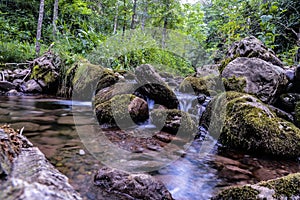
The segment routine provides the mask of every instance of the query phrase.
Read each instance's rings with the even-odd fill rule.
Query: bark
[[[131,29],[134,29],[135,27],[136,14],[137,4],[137,0],[134,0],[133,5],[133,11],[131,23]]]
[[[122,36],[124,37],[125,36],[126,26],[126,19],[127,21],[126,12],[127,14],[126,5],[126,0],[123,0],[124,10],[124,16],[123,27],[123,31]]]
[[[119,16],[118,11],[118,5],[116,5],[116,14],[114,18],[114,27],[113,34],[116,34],[118,26],[118,14]]]
[[[37,31],[36,40],[36,56],[38,57],[40,53],[40,43],[41,37],[42,25],[43,21],[44,9],[44,2],[45,4],[44,0],[40,0],[39,16],[38,21]]]
[[[169,14],[167,14],[164,18],[164,22],[162,34],[162,48],[165,48],[166,46],[165,42],[167,33],[168,20]],[[170,11],[169,10],[169,3],[167,0],[166,7],[166,12]]]
[[[53,27],[53,35],[55,38],[57,30],[56,22],[57,24],[58,14],[58,0],[55,0],[54,4],[53,15],[53,23],[52,21]]]
[[[143,31],[144,31],[146,23],[148,12],[148,5],[147,1],[143,2],[145,3],[144,8],[144,10],[141,22],[141,27]]]

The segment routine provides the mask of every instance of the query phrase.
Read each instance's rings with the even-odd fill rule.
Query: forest
[[[81,58],[86,58],[92,62],[116,69],[124,69],[133,68],[144,62],[161,63],[171,71],[175,71],[184,75],[191,72],[191,64],[195,69],[199,65],[210,63],[217,63],[223,58],[225,51],[230,44],[247,36],[254,36],[261,40],[267,47],[273,50],[286,65],[292,65],[299,45],[300,23],[300,2],[296,0],[280,0],[276,1],[266,0],[230,0],[226,1],[218,0],[205,0],[188,3],[177,0],[143,0],[139,1],[117,0],[30,0],[26,1],[20,0],[0,0],[0,7],[0,63],[21,63],[36,57],[50,47],[62,57],[67,67]],[[168,40],[193,40],[193,48],[183,53],[189,54],[182,59],[182,54],[170,51],[165,44],[164,32],[168,30],[181,35]],[[153,32],[154,28],[161,30],[161,36],[154,36],[150,37],[146,30]],[[181,65],[180,69],[172,69],[178,61]],[[128,38],[119,42],[113,42],[118,38]],[[105,62],[98,58],[110,58],[109,62]],[[139,45],[139,49],[130,48]],[[156,42],[152,42],[154,37]]]

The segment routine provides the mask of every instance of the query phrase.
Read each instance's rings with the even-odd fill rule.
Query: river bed
[[[24,128],[23,134],[27,136],[32,143],[40,149],[54,166],[69,178],[70,184],[86,199],[94,199],[95,195],[88,189],[92,183],[93,177],[97,170],[104,165],[90,153],[88,149],[82,142],[82,135],[78,135],[78,130],[83,129],[87,131],[86,127],[93,124],[94,119],[91,114],[92,110],[91,103],[67,100],[55,97],[39,96],[0,96],[0,124],[8,123],[14,128]],[[220,189],[224,186],[257,182],[265,176],[272,178],[300,171],[299,164],[297,161],[276,161],[265,158],[258,158],[247,155],[240,152],[221,152],[214,148],[210,154],[202,157],[199,153],[200,141],[196,140],[188,147],[186,152],[182,153],[177,159],[162,168],[149,172],[155,177],[163,182],[170,191],[175,199],[199,200],[204,199],[208,199]],[[241,177],[249,172],[235,171],[241,178],[236,180],[226,176],[231,174],[220,170],[215,154],[222,160],[230,159],[229,166],[235,161],[243,164],[243,170],[248,171],[253,174],[247,176]],[[111,194],[103,194],[103,199],[109,199]],[[254,168],[260,165],[260,171]],[[254,169],[245,169],[249,166]],[[107,130],[112,132],[115,130]]]

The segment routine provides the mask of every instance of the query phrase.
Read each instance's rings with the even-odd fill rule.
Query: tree
[[[56,23],[57,25],[58,13],[58,0],[54,0],[53,15],[53,23],[52,21],[53,27],[53,34],[54,38],[56,36],[57,28]]]
[[[44,0],[40,0],[40,4],[39,15],[37,28],[36,41],[36,56],[39,56],[40,52],[40,42],[41,38],[42,26],[43,21],[44,9],[44,2],[45,4]]]

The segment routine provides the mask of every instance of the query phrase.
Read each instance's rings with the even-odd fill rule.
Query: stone
[[[135,71],[136,79],[139,85],[137,92],[149,99],[150,99],[154,100],[156,104],[160,104],[170,109],[177,109],[179,105],[178,99],[174,93],[169,87],[163,80],[160,75],[156,72],[152,66],[147,64],[145,64],[136,68]]]
[[[13,83],[6,81],[0,81],[0,90],[5,91],[9,91],[15,89],[16,87]]]
[[[103,189],[110,192],[119,194],[123,196],[122,200],[123,199],[156,199],[173,200],[172,196],[170,193],[161,182],[156,180],[148,174],[131,174],[121,171],[114,169],[110,169],[106,167],[102,167],[97,173],[94,178],[94,183],[99,189]]]
[[[265,103],[271,104],[275,102],[281,93],[285,90],[288,83],[285,73],[283,69],[258,58],[251,58],[239,57],[234,60],[227,65],[224,69],[222,73],[222,77],[228,79],[241,79],[243,80],[235,80],[235,82],[231,81],[231,88],[240,88],[234,90],[238,92],[242,92],[255,95],[262,101]],[[232,86],[234,82],[238,87]]]
[[[300,130],[292,123],[280,118],[265,104],[256,98],[248,94],[232,92],[227,92],[214,98],[208,105],[200,121],[202,126],[207,127],[219,120],[220,121],[224,120],[219,139],[219,142],[228,148],[240,149],[246,152],[262,155],[270,155],[280,157],[289,157],[296,158],[300,156]],[[212,111],[215,107],[219,108],[221,106],[226,108],[226,112],[213,119],[216,121],[211,121],[213,115]],[[221,99],[220,103],[217,99]]]
[[[212,198],[212,200],[235,199],[272,199],[270,200],[277,199],[300,199],[300,173],[296,173],[292,174],[280,178],[267,181],[263,181],[253,185],[249,185],[230,187],[221,191],[221,192]]]
[[[42,86],[43,88],[44,83],[42,83],[42,82],[31,79],[30,80],[24,83],[20,86],[21,92],[28,93],[42,93],[43,91]]]
[[[29,122],[19,122],[11,124],[11,127],[15,129],[22,129],[24,126],[24,132],[36,132],[40,131],[40,125],[38,124],[33,123]]]
[[[142,122],[149,118],[148,106],[147,102],[140,98],[133,95],[127,94],[122,95],[118,95],[109,100],[103,103],[97,105],[95,109],[96,116],[100,125],[105,124],[116,126],[116,125],[121,126],[125,126],[129,127],[135,125],[135,123]]]
[[[156,109],[152,111],[151,110],[150,116],[151,122],[159,129],[168,133],[175,134],[179,133],[180,135],[189,136],[196,134],[197,130],[197,128],[196,124],[192,119],[188,113],[178,110],[174,109],[168,110],[170,109],[159,110],[161,109]]]
[[[228,49],[226,54],[226,58],[232,60],[238,57],[245,57],[250,58],[254,57],[259,58],[265,61],[277,66],[282,67],[284,66],[282,62],[275,54],[272,50],[267,48],[261,41],[253,36],[251,36],[243,39],[232,44],[230,48]]]
[[[8,127],[2,126],[0,130],[0,145],[2,150],[0,154],[0,174],[1,172],[0,181],[0,199],[18,199],[29,200],[52,199],[57,199],[64,200],[62,199],[78,200],[82,199],[80,196],[72,187],[68,182],[68,178],[53,167],[47,160],[42,152],[37,148],[32,146],[32,145],[24,136],[20,135],[12,129]]]

